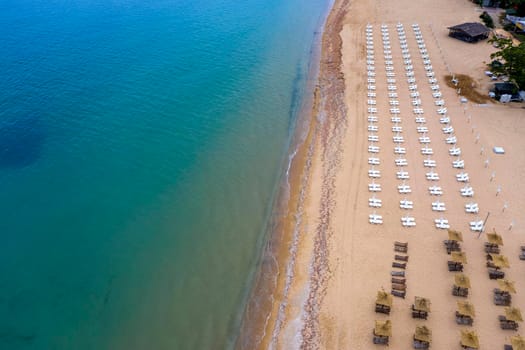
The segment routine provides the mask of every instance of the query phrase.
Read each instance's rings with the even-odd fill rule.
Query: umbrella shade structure
[[[463,252],[459,252],[453,251],[455,252],[451,252],[451,258],[453,262],[462,263],[466,264],[467,263],[466,254]]]
[[[393,298],[391,294],[388,293],[383,290],[377,292],[376,304],[386,306],[391,307],[392,305]]]
[[[525,350],[525,338],[519,335],[511,337],[511,341],[512,349],[515,350]]]
[[[469,277],[462,273],[457,273],[454,278],[455,280],[455,284],[457,287],[464,288],[470,288],[470,281]]]
[[[475,317],[475,310],[474,305],[467,301],[458,301],[457,304],[458,309],[458,313],[463,316],[467,316],[473,318]]]
[[[491,258],[492,258],[492,262],[496,267],[501,268],[506,268],[510,267],[510,265],[507,257],[497,254],[490,254]]]
[[[505,307],[505,316],[507,320],[517,322],[522,322],[523,320],[521,312],[519,308],[513,307]]]
[[[495,232],[491,233],[487,233],[487,240],[490,244],[494,244],[499,246],[502,245],[503,245],[503,241],[501,235],[500,235]]]
[[[501,290],[505,292],[514,293],[516,293],[515,284],[514,286],[514,281],[512,281],[505,279],[498,279],[497,281]]]
[[[392,327],[391,322],[390,320],[382,321],[377,320],[376,319],[375,324],[374,334],[378,336],[382,336],[389,337],[392,335]]]
[[[461,345],[464,346],[471,348],[478,349],[479,347],[479,340],[477,335],[475,331],[471,331],[463,330],[461,332]]]
[[[416,326],[414,337],[415,340],[418,340],[424,342],[430,343],[431,339],[432,333],[430,329],[424,325],[422,326]]]
[[[431,303],[429,299],[421,297],[417,297],[416,295],[413,307],[413,309],[419,311],[430,312],[430,307]]]
[[[453,241],[462,242],[463,242],[463,239],[462,234],[460,231],[452,230],[448,230],[448,234],[449,240]]]

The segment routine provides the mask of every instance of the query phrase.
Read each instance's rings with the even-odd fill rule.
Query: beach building
[[[453,37],[466,42],[474,43],[488,38],[491,30],[482,24],[475,22],[468,22],[450,27],[448,27],[449,31],[449,36]]]

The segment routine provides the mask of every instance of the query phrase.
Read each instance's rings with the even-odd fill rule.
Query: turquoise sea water
[[[301,102],[312,45],[329,2],[325,0],[114,0],[0,0],[0,237],[0,349],[220,349],[230,347],[235,340],[239,319],[266,232],[266,226],[285,164],[296,111]]]

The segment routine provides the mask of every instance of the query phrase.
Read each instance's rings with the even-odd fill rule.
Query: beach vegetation
[[[485,11],[483,11],[483,12],[479,17],[488,28],[494,28],[494,22],[491,16]]]
[[[500,61],[502,64],[491,68],[494,73],[508,76],[510,81],[515,82],[521,89],[525,89],[525,43],[522,42],[518,45],[514,45],[511,39],[494,37],[489,40],[489,42],[495,45],[499,50],[491,54],[491,59]]]
[[[454,75],[445,75],[445,81],[448,86],[460,92],[461,96],[465,97],[469,100],[475,103],[481,104],[485,103],[490,100],[486,94],[482,94],[476,89],[478,86],[474,79],[467,75],[463,74],[456,74]]]

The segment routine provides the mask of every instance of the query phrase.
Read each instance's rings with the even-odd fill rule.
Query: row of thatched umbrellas
[[[487,241],[484,245],[487,256],[487,266],[489,269],[489,278],[493,279],[497,279],[499,288],[495,290],[494,302],[498,305],[510,305],[510,293],[516,293],[514,282],[504,279],[504,273],[499,269],[511,267],[508,260],[505,256],[499,254],[500,250],[499,246],[503,245],[503,240],[501,236],[495,232],[487,233]],[[461,250],[459,243],[463,241],[461,232],[453,230],[448,230],[449,239],[444,242],[447,249],[447,253],[451,254],[451,260],[448,264],[451,271],[457,270],[453,267],[459,267],[458,270],[462,271],[463,267],[462,265],[467,263],[466,256]],[[522,322],[523,320],[520,309],[513,307],[505,307],[505,316],[499,316],[501,329],[518,329],[517,322]],[[475,314],[474,306],[468,301],[458,301],[458,310],[456,313],[456,319],[458,324],[463,324],[472,325]],[[453,288],[453,295],[467,297],[470,286],[470,280],[464,273],[455,274],[455,282]],[[475,331],[469,331],[467,332],[462,332],[461,345],[465,348],[471,348],[476,349],[480,346]],[[525,339],[520,336],[513,336],[511,340],[513,350],[525,350]]]

